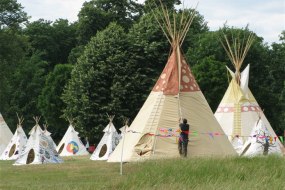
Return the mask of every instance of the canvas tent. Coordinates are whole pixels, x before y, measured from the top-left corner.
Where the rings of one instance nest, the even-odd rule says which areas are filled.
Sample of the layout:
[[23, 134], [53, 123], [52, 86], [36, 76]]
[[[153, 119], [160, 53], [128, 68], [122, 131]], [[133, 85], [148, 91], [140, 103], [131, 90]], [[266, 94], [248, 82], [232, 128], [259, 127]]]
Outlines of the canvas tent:
[[27, 137], [22, 127], [23, 118], [21, 117], [20, 119], [18, 116], [18, 123], [17, 128], [14, 134], [6, 148], [0, 157], [0, 160], [13, 160], [17, 159], [24, 146], [26, 145], [27, 141]]
[[[271, 134], [276, 136], [270, 124], [264, 114], [262, 110], [248, 87], [249, 77], [249, 64], [240, 74], [240, 69], [242, 64], [249, 49], [253, 41], [253, 34], [251, 34], [247, 37], [244, 37], [243, 40], [236, 38], [231, 39], [232, 45], [225, 34], [225, 43], [222, 42], [223, 46], [236, 70], [234, 74], [229, 68], [227, 68], [232, 78], [227, 90], [216, 111], [215, 116], [226, 134], [227, 134], [236, 152], [240, 154], [242, 150], [244, 143], [250, 135], [254, 126], [254, 124], [258, 119], [260, 115], [262, 121], [265, 125], [270, 133]], [[280, 147], [282, 145], [278, 138], [276, 140]]]
[[11, 131], [5, 121], [1, 113], [0, 114], [0, 155], [1, 155], [9, 143], [13, 135]]
[[273, 138], [277, 138], [274, 134], [270, 133], [266, 126], [261, 119], [260, 117], [256, 122], [250, 136], [243, 146], [241, 154], [242, 156], [246, 156], [250, 157], [259, 155], [263, 155], [265, 156], [271, 154], [282, 155], [282, 151], [280, 146], [279, 146], [277, 141]]
[[55, 148], [53, 143], [50, 139], [44, 132], [41, 128], [38, 123], [39, 122], [39, 118], [35, 118], [36, 124], [31, 130], [29, 133], [30, 136], [25, 147], [23, 149], [20, 155], [16, 161], [14, 165], [38, 164], [53, 163], [62, 163], [63, 161], [59, 156]]
[[120, 135], [118, 134], [116, 129], [112, 122], [114, 118], [114, 116], [109, 116], [109, 122], [108, 124], [103, 131], [104, 133], [104, 135], [100, 141], [96, 149], [92, 155], [90, 159], [93, 160], [107, 160], [112, 152], [113, 152], [115, 148], [119, 142], [120, 138]]
[[[162, 14], [154, 14], [162, 27], [163, 31], [171, 45], [171, 54], [164, 69], [144, 104], [124, 136], [124, 143], [121, 141], [109, 158], [107, 162], [120, 162], [122, 157], [122, 162], [142, 160], [152, 158], [170, 158], [179, 156], [177, 141], [177, 137], [171, 136], [171, 132], [178, 130], [179, 120], [186, 118], [190, 125], [191, 131], [195, 131], [197, 135], [194, 136], [190, 134], [190, 141], [188, 144], [188, 156], [212, 156], [217, 155], [221, 156], [228, 155], [237, 155], [226, 137], [221, 135], [217, 137], [213, 138], [208, 135], [211, 132], [219, 134], [223, 133], [196, 81], [194, 76], [182, 53], [180, 48], [194, 17], [195, 11], [188, 14], [183, 11], [183, 16], [177, 17], [171, 24], [168, 12], [162, 5]], [[160, 136], [161, 131], [170, 131], [170, 135]]]
[[64, 136], [56, 148], [60, 156], [72, 156], [83, 155], [87, 155], [89, 154], [80, 139], [78, 135], [79, 134], [74, 128], [71, 121], [70, 120], [70, 124]]
[[47, 130], [48, 126], [49, 125], [45, 124], [42, 126], [44, 127], [44, 131], [43, 132], [49, 140], [50, 141], [51, 141], [55, 149], [56, 149], [57, 146], [56, 145], [51, 136], [52, 133], [51, 133]]

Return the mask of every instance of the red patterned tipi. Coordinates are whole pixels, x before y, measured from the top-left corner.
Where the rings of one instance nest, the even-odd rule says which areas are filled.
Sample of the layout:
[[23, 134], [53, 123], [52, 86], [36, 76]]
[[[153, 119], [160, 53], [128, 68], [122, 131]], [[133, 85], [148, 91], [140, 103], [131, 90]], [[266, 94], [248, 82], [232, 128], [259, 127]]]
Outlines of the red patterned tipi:
[[[190, 135], [190, 141], [188, 145], [188, 155], [193, 156], [232, 155], [236, 154], [227, 137], [222, 135], [212, 138], [208, 133], [222, 134], [223, 132], [220, 126], [214, 116], [195, 79], [190, 68], [181, 52], [180, 47], [194, 17], [194, 11], [190, 15], [179, 18], [184, 20], [174, 22], [177, 26], [167, 25], [169, 34], [166, 36], [171, 44], [172, 52], [163, 71], [162, 72], [150, 94], [141, 109], [125, 134], [124, 137], [109, 158], [107, 162], [115, 162], [124, 161], [134, 161], [152, 158], [168, 158], [180, 156], [179, 155], [176, 135], [181, 118], [186, 118], [189, 122], [191, 131], [195, 131], [197, 135], [193, 136]], [[162, 7], [166, 21], [160, 24], [170, 23], [169, 17], [165, 8]], [[178, 24], [183, 23], [183, 28], [178, 28]], [[174, 32], [174, 28], [178, 29], [176, 32]]]

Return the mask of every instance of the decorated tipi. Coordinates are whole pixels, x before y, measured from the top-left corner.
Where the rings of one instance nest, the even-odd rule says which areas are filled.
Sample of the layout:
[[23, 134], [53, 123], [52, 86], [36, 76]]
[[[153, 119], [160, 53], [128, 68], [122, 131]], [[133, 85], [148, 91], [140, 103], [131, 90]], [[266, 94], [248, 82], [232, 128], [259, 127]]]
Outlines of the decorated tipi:
[[9, 143], [13, 135], [11, 131], [5, 121], [1, 113], [0, 114], [0, 155], [1, 155]]
[[64, 136], [56, 148], [60, 156], [72, 156], [83, 155], [87, 155], [89, 154], [80, 139], [78, 135], [79, 134], [74, 128], [71, 121], [70, 122], [69, 126]]
[[266, 125], [265, 125], [260, 117], [255, 123], [251, 133], [244, 145], [242, 149], [241, 154], [243, 156], [253, 157], [254, 156], [263, 155], [265, 156], [270, 154], [283, 155], [282, 152], [281, 148], [276, 140], [277, 139], [276, 135], [269, 132]]
[[8, 145], [0, 157], [0, 160], [14, 160], [18, 158], [24, 146], [26, 145], [27, 141], [27, 137], [22, 127], [23, 119], [23, 117], [20, 118], [18, 115], [18, 123], [17, 128], [15, 132]]
[[[232, 79], [226, 92], [215, 113], [215, 116], [226, 134], [227, 134], [236, 152], [240, 154], [242, 150], [244, 143], [251, 134], [255, 123], [258, 119], [260, 114], [262, 123], [264, 123], [271, 135], [277, 136], [276, 135], [257, 102], [250, 90], [248, 86], [249, 78], [249, 64], [240, 74], [240, 69], [247, 53], [253, 41], [253, 34], [250, 34], [247, 39], [242, 41], [238, 38], [231, 39], [232, 45], [226, 36], [224, 34], [225, 43], [222, 42], [222, 44], [227, 53], [227, 54], [235, 68], [235, 74], [228, 68], [227, 69], [231, 75]], [[278, 144], [282, 146], [278, 138], [275, 138]]]
[[[226, 136], [222, 135], [223, 131], [214, 116], [206, 100], [197, 83], [193, 74], [182, 53], [180, 48], [194, 17], [195, 11], [191, 12], [190, 15], [183, 11], [183, 16], [177, 17], [171, 24], [167, 9], [162, 6], [162, 13], [155, 16], [161, 26], [163, 31], [171, 45], [171, 54], [164, 69], [144, 104], [124, 136], [124, 140], [121, 141], [109, 158], [108, 162], [120, 162], [122, 157], [122, 162], [142, 160], [152, 158], [170, 158], [179, 156], [176, 131], [178, 130], [179, 122], [182, 118], [186, 118], [190, 126], [190, 133], [192, 132], [197, 135], [190, 134], [190, 141], [188, 144], [188, 156], [212, 156], [216, 155], [221, 156], [232, 155], [236, 154]], [[162, 23], [158, 20], [163, 19]]]
[[19, 156], [14, 165], [38, 164], [55, 163], [62, 163], [63, 161], [59, 156], [55, 148], [53, 143], [48, 136], [46, 136], [44, 132], [41, 128], [38, 123], [39, 122], [39, 118], [35, 118], [36, 124], [29, 133], [30, 136], [26, 145]]
[[109, 116], [109, 122], [108, 124], [103, 131], [104, 133], [104, 135], [98, 145], [96, 149], [92, 155], [90, 159], [93, 160], [107, 160], [112, 152], [113, 152], [120, 140], [120, 135], [118, 134], [116, 129], [112, 122], [114, 118], [114, 116]]

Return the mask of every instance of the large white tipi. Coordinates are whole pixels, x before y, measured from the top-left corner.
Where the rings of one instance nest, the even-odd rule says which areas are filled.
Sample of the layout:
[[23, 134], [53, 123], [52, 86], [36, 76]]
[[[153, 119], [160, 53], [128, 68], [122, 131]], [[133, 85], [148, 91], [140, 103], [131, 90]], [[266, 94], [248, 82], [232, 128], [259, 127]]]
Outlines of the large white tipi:
[[96, 149], [92, 155], [90, 159], [93, 160], [107, 160], [112, 152], [113, 152], [120, 140], [120, 135], [118, 134], [116, 129], [112, 122], [114, 118], [114, 116], [109, 116], [109, 122], [108, 124], [103, 131], [104, 133], [104, 135], [98, 145]]
[[[226, 35], [224, 36], [225, 40], [225, 43], [221, 42], [236, 70], [234, 74], [229, 68], [227, 68], [231, 75], [232, 79], [225, 94], [216, 111], [215, 116], [226, 134], [229, 135], [229, 139], [237, 153], [241, 153], [244, 143], [251, 134], [256, 121], [261, 117], [262, 123], [264, 123], [271, 135], [276, 136], [276, 135], [267, 119], [262, 111], [262, 110], [251, 92], [248, 86], [249, 76], [249, 64], [241, 74], [240, 69], [242, 64], [249, 49], [253, 41], [253, 34], [250, 34], [247, 39], [242, 41], [238, 38], [231, 39], [232, 43], [231, 45]], [[281, 147], [282, 145], [278, 138], [276, 138], [277, 144]]]
[[1, 113], [0, 114], [0, 155], [1, 155], [9, 143], [13, 135], [11, 131], [5, 121]]
[[270, 133], [266, 126], [263, 122], [261, 118], [259, 118], [255, 123], [250, 136], [243, 146], [241, 153], [242, 156], [246, 156], [251, 157], [260, 155], [264, 155], [265, 156], [271, 154], [281, 155], [283, 154], [281, 148], [276, 140], [277, 138], [275, 134]]
[[78, 135], [79, 134], [74, 128], [71, 121], [70, 122], [69, 126], [64, 136], [56, 148], [60, 156], [72, 156], [83, 155], [87, 155], [89, 154], [80, 139]]
[[30, 136], [26, 145], [19, 156], [14, 165], [38, 164], [55, 163], [62, 163], [63, 161], [59, 156], [55, 148], [53, 143], [50, 139], [44, 132], [41, 128], [38, 123], [39, 122], [39, 118], [35, 118], [36, 124], [29, 133]]
[[17, 128], [10, 142], [0, 157], [0, 160], [14, 160], [18, 158], [24, 146], [26, 145], [27, 141], [27, 137], [22, 127], [23, 119], [23, 117], [18, 117], [18, 123]]
[[[182, 53], [180, 48], [194, 17], [195, 11], [193, 11], [189, 14], [184, 11], [182, 16], [178, 17], [174, 16], [175, 20], [171, 24], [167, 9], [162, 6], [162, 13], [155, 15], [157, 20], [162, 19], [164, 20], [158, 23], [162, 26], [163, 31], [171, 45], [171, 54], [164, 69], [147, 99], [126, 133], [123, 140], [119, 144], [108, 160], [108, 162], [120, 162], [122, 157], [122, 162], [142, 160], [152, 158], [170, 158], [179, 156], [177, 141], [177, 137], [173, 136], [173, 132], [178, 130], [179, 122], [180, 118], [185, 118], [189, 121], [190, 127], [190, 131], [195, 132], [196, 136], [190, 135], [190, 141], [188, 144], [188, 156], [212, 156], [217, 155], [221, 156], [230, 155], [237, 155], [226, 136], [220, 135], [213, 138], [212, 133], [218, 134], [222, 134], [223, 131], [214, 116], [208, 104], [195, 79], [193, 74]], [[161, 131], [169, 131], [169, 134], [160, 137]]]

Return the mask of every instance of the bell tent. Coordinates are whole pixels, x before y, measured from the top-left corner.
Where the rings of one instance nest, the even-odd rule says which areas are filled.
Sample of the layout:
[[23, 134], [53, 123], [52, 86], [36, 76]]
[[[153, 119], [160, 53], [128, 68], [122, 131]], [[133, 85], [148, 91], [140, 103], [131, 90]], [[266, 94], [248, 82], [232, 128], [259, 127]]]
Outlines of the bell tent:
[[62, 163], [63, 161], [59, 156], [55, 148], [54, 147], [53, 141], [50, 140], [50, 137], [47, 136], [41, 128], [38, 123], [39, 122], [39, 118], [37, 117], [35, 118], [36, 124], [29, 133], [30, 136], [25, 147], [23, 149], [19, 156], [14, 165], [38, 164], [55, 163]]
[[113, 152], [120, 140], [120, 135], [118, 134], [116, 129], [112, 122], [114, 118], [114, 116], [109, 116], [109, 122], [108, 124], [103, 131], [104, 133], [104, 135], [98, 145], [96, 149], [92, 155], [90, 159], [93, 160], [107, 160], [112, 152]]
[[[230, 60], [235, 68], [235, 74], [228, 68], [227, 68], [232, 78], [227, 90], [216, 111], [215, 116], [226, 134], [227, 134], [234, 148], [239, 155], [242, 150], [244, 143], [251, 134], [255, 123], [258, 119], [260, 114], [260, 116], [263, 124], [264, 123], [271, 135], [276, 136], [270, 124], [262, 111], [262, 110], [251, 92], [248, 86], [249, 78], [249, 64], [240, 74], [240, 69], [249, 49], [253, 42], [254, 38], [252, 32], [248, 37], [244, 37], [243, 40], [236, 38], [231, 39], [232, 45], [225, 34], [225, 43], [221, 42]], [[278, 138], [275, 138], [280, 147], [282, 145]]]
[[1, 113], [0, 114], [0, 155], [1, 155], [9, 143], [13, 135], [11, 131], [5, 121]]
[[220, 135], [213, 138], [212, 134], [223, 134], [222, 130], [198, 85], [192, 72], [181, 51], [181, 46], [185, 37], [194, 18], [195, 10], [188, 14], [184, 10], [179, 17], [174, 16], [173, 21], [171, 24], [168, 10], [162, 5], [162, 13], [154, 14], [158, 22], [171, 45], [171, 54], [168, 59], [167, 63], [151, 92], [137, 115], [127, 131], [124, 135], [124, 140], [122, 140], [111, 155], [107, 162], [120, 162], [122, 157], [123, 162], [143, 160], [153, 158], [170, 158], [179, 156], [176, 131], [178, 130], [179, 122], [182, 118], [186, 118], [189, 122], [190, 126], [190, 141], [188, 144], [188, 156], [212, 156], [216, 155], [223, 156], [236, 154], [227, 137]]
[[79, 134], [74, 128], [71, 121], [70, 122], [69, 126], [64, 136], [56, 148], [60, 156], [72, 156], [83, 155], [87, 155], [89, 154], [80, 139], [78, 135]]
[[22, 127], [23, 119], [23, 117], [18, 117], [18, 123], [17, 128], [15, 132], [8, 145], [0, 157], [0, 160], [13, 160], [17, 159], [20, 154], [21, 151], [26, 144], [27, 142], [27, 137]]

